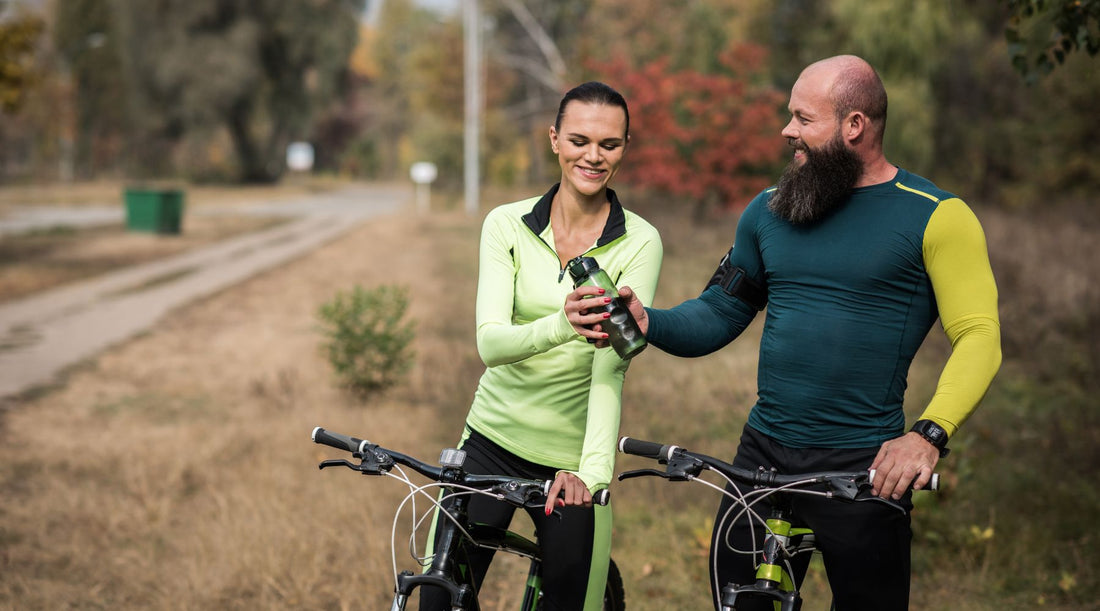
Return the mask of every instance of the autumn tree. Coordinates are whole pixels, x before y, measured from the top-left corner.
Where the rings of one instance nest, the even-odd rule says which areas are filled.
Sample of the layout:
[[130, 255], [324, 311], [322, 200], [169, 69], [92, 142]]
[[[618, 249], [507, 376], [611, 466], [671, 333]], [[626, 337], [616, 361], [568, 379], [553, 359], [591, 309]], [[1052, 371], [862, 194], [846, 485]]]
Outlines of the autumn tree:
[[731, 42], [717, 56], [719, 69], [709, 73], [688, 69], [673, 69], [668, 58], [658, 58], [635, 67], [623, 57], [607, 64], [593, 63], [595, 71], [615, 78], [631, 107], [631, 135], [629, 158], [623, 169], [624, 180], [633, 186], [656, 189], [669, 196], [695, 205], [696, 218], [702, 219], [710, 208], [733, 209], [742, 207], [759, 191], [774, 181], [785, 142], [780, 135], [782, 120], [779, 112], [786, 97], [767, 83], [765, 69], [766, 51], [760, 46]]
[[133, 93], [130, 108], [141, 125], [151, 155], [162, 151], [156, 142], [167, 142], [171, 152], [186, 134], [192, 137], [227, 133], [236, 156], [238, 179], [247, 182], [271, 182], [283, 172], [286, 144], [307, 134], [318, 108], [339, 91], [358, 32], [358, 21], [365, 0], [257, 0], [245, 3], [222, 0], [159, 0], [139, 3], [111, 0], [122, 43], [121, 49]]
[[[25, 98], [28, 87], [34, 82], [36, 75], [34, 60], [35, 46], [44, 29], [44, 23], [40, 16], [29, 13], [22, 13], [0, 22], [0, 110], [6, 113], [12, 113], [18, 110]], [[5, 3], [0, 2], [0, 11], [5, 10]]]

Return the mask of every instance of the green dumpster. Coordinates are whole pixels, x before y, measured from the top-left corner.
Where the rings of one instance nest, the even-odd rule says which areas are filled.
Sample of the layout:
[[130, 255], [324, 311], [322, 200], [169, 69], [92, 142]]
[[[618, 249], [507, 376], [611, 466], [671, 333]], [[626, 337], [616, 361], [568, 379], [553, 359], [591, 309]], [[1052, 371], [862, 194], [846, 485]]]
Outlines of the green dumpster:
[[133, 231], [150, 232], [162, 234], [180, 234], [181, 222], [183, 210], [183, 191], [175, 189], [128, 188], [124, 193], [128, 229]]

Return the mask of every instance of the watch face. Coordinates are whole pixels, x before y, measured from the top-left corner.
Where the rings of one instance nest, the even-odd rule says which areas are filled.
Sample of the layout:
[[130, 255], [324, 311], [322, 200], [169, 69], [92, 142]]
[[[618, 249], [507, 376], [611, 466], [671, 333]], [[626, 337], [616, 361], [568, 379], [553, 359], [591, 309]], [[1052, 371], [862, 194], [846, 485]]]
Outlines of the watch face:
[[919, 424], [918, 431], [933, 443], [938, 445], [945, 441], [946, 432], [942, 427], [931, 421], [926, 421]]

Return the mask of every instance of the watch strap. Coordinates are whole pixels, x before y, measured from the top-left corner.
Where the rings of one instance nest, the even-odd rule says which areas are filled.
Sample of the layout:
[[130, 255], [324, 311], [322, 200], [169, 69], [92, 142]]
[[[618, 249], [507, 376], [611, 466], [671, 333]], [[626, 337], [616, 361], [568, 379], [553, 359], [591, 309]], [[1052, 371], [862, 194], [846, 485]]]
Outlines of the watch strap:
[[945, 429], [934, 421], [925, 419], [916, 421], [910, 430], [917, 433], [939, 450], [940, 459], [947, 456], [950, 450], [946, 447], [948, 440], [948, 435]]

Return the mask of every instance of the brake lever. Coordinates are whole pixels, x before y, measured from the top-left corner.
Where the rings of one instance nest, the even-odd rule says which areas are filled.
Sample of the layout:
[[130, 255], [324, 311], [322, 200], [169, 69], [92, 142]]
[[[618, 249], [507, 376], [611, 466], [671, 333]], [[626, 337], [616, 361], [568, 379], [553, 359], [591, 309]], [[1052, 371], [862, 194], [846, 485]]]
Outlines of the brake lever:
[[899, 503], [891, 499], [887, 499], [871, 494], [872, 485], [868, 482], [859, 484], [857, 493], [849, 499], [854, 502], [879, 502], [897, 510], [903, 514], [908, 514], [906, 508]]
[[345, 459], [329, 459], [321, 462], [317, 468], [324, 469], [330, 467], [337, 467], [341, 466], [353, 470], [369, 475], [382, 475], [382, 470], [381, 466], [374, 462], [365, 460], [358, 464], [353, 463]]
[[358, 470], [357, 465], [345, 459], [328, 459], [321, 462], [318, 466], [319, 469], [323, 469], [333, 467], [343, 466], [353, 470]]
[[617, 477], [618, 481], [622, 481], [627, 479], [646, 476], [654, 476], [672, 480], [672, 476], [666, 472], [653, 469], [639, 469], [620, 473]]

